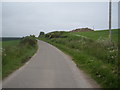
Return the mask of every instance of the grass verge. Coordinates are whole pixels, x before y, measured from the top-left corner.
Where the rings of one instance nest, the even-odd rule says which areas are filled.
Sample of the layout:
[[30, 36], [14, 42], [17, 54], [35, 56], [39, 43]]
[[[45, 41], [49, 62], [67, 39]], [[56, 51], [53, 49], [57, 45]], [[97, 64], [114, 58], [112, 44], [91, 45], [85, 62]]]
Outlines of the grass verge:
[[[29, 36], [30, 37], [24, 37], [24, 38], [19, 40], [3, 41], [2, 44], [2, 78], [4, 79], [6, 77], [15, 70], [17, 69], [30, 59], [34, 54], [36, 52], [38, 47], [37, 46], [37, 42], [35, 38], [34, 40], [34, 38]], [[30, 40], [34, 41], [35, 42], [36, 42], [34, 45], [31, 45], [30, 42], [31, 42]]]

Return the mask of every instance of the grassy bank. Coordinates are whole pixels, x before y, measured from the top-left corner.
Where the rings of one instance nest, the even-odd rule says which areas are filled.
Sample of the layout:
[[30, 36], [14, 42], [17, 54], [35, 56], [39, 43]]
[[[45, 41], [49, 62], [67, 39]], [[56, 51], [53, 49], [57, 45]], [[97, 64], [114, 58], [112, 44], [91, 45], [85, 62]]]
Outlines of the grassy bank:
[[[79, 68], [83, 70], [98, 82], [101, 86], [101, 87], [106, 88], [116, 88], [120, 87], [117, 85], [119, 84], [118, 79], [118, 72], [119, 74], [118, 67], [119, 64], [118, 59], [118, 46], [117, 38], [119, 38], [115, 35], [113, 35], [114, 40], [111, 44], [108, 39], [108, 35], [105, 33], [109, 31], [92, 31], [94, 32], [55, 32], [49, 33], [40, 38], [42, 40], [52, 44], [60, 49], [71, 56], [72, 57], [74, 62], [76, 63]], [[94, 35], [98, 33], [99, 34], [99, 32], [102, 34], [103, 34], [101, 39], [96, 39], [97, 37], [99, 38], [98, 35], [94, 36]], [[118, 30], [114, 30], [113, 32], [113, 34]], [[90, 34], [92, 35], [89, 35]]]
[[[76, 32], [70, 33], [76, 35], [77, 36], [81, 35], [89, 38], [93, 40], [99, 41], [97, 40], [101, 41], [99, 40], [106, 40], [107, 39], [108, 41], [109, 34], [109, 30], [99, 30], [101, 31], [97, 31], [85, 32]], [[120, 32], [118, 32], [118, 29], [113, 29], [112, 32], [112, 38], [113, 42], [118, 42], [118, 34], [120, 34]]]
[[[32, 37], [24, 37], [23, 39], [15, 40], [7, 41], [3, 41], [2, 44], [2, 78], [4, 79], [6, 77], [15, 70], [19, 68], [21, 66], [32, 57], [35, 52], [36, 52], [37, 48], [37, 43], [36, 39], [35, 39]], [[30, 43], [32, 42], [33, 44]], [[34, 42], [36, 43], [33, 43]]]

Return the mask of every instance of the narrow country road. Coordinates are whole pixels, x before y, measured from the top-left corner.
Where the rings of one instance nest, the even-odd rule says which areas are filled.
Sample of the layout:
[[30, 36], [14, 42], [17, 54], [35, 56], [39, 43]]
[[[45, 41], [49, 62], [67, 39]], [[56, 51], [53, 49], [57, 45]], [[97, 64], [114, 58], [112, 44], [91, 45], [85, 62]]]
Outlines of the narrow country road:
[[36, 54], [22, 67], [13, 73], [3, 81], [3, 88], [99, 88], [99, 85], [95, 84], [97, 83], [82, 72], [82, 71], [78, 69], [73, 61], [72, 61], [70, 57], [66, 55], [62, 52], [53, 46], [45, 42], [39, 40], [38, 42], [39, 48]]

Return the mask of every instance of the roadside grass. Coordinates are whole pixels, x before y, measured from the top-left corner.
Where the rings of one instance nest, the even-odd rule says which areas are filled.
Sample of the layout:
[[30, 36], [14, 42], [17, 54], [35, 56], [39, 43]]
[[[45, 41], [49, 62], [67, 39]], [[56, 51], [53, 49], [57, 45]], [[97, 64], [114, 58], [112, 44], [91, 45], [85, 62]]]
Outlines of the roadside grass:
[[[101, 87], [106, 88], [118, 88], [120, 84], [118, 81], [118, 73], [119, 73], [118, 69], [118, 65], [120, 64], [118, 60], [118, 43], [116, 41], [112, 43], [107, 39], [103, 41], [102, 40], [104, 39], [99, 40], [95, 39], [91, 39], [99, 36], [96, 35], [95, 37], [94, 34], [94, 32], [83, 32], [86, 33], [89, 35], [88, 33], [89, 33], [93, 34], [94, 37], [93, 38], [91, 34], [91, 37], [89, 36], [87, 36], [87, 38], [81, 36], [77, 36], [73, 34], [78, 34], [82, 32], [76, 33], [78, 32], [72, 33], [67, 32], [60, 35], [67, 36], [64, 38], [50, 38], [46, 37], [38, 38], [49, 43], [57, 47], [61, 50], [66, 53], [72, 57], [74, 62], [76, 63], [79, 68], [83, 70], [96, 80], [100, 85]], [[106, 33], [106, 31], [94, 31], [97, 32]], [[103, 38], [106, 38], [107, 36], [104, 34], [103, 33]], [[118, 38], [116, 35], [113, 35], [113, 37], [117, 37]]]
[[[23, 43], [22, 41], [25, 39], [23, 38], [24, 39], [15, 40], [7, 41], [3, 41], [2, 44], [2, 79], [4, 79], [6, 77], [15, 70], [17, 69], [30, 59], [36, 51], [37, 49], [37, 43], [33, 46], [30, 45], [28, 40]], [[36, 41], [36, 39], [33, 40]], [[26, 40], [26, 37], [25, 38]]]

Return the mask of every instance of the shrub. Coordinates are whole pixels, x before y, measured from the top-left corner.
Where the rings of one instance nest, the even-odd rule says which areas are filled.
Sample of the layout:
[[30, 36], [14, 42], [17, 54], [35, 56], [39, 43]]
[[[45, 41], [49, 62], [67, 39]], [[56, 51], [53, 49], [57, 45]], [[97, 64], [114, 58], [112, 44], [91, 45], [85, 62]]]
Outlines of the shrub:
[[41, 37], [45, 35], [45, 33], [44, 32], [40, 32], [39, 37]]
[[25, 37], [21, 39], [23, 40], [21, 40], [20, 45], [23, 45], [21, 44], [26, 45], [27, 44], [34, 47], [35, 45], [36, 47], [37, 41], [34, 37], [28, 36]]
[[54, 38], [66, 38], [68, 36], [64, 35], [65, 31], [54, 31], [56, 32], [52, 32], [45, 35], [46, 38], [51, 38], [49, 39]]

